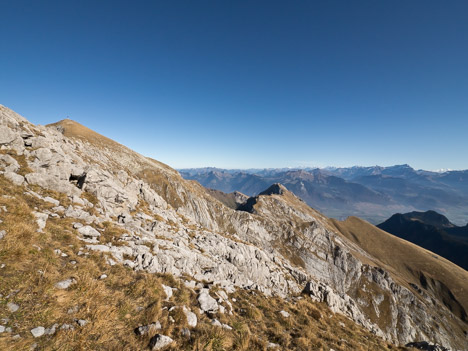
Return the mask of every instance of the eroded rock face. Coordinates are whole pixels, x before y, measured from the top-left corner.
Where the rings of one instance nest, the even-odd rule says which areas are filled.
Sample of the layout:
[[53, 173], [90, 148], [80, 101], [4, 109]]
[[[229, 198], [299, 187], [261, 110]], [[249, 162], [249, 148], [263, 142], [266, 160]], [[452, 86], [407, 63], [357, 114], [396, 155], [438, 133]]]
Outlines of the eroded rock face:
[[[262, 195], [249, 201], [246, 211], [236, 211], [213, 199], [198, 184], [183, 180], [173, 169], [135, 153], [120, 145], [107, 142], [94, 143], [84, 138], [67, 138], [63, 133], [65, 128], [34, 126], [20, 116], [0, 105], [0, 148], [24, 156], [30, 171], [24, 176], [18, 174], [21, 165], [9, 154], [0, 154], [0, 172], [16, 184], [25, 186], [36, 185], [66, 194], [74, 204], [65, 209], [56, 199], [49, 199], [56, 207], [48, 214], [38, 215], [38, 230], [43, 229], [50, 214], [77, 220], [74, 228], [89, 250], [105, 252], [110, 264], [120, 263], [137, 270], [144, 270], [154, 273], [188, 274], [197, 280], [220, 286], [229, 293], [238, 288], [257, 289], [268, 295], [288, 296], [304, 290], [315, 299], [326, 302], [332, 311], [343, 314], [388, 340], [400, 344], [421, 340], [459, 348], [465, 343], [464, 336], [455, 335], [443, 321], [454, 318], [460, 326], [466, 326], [444, 306], [443, 302], [430, 295], [418, 296], [397, 282], [383, 269], [364, 263], [367, 253], [336, 233], [327, 223], [325, 218], [311, 209], [280, 185], [275, 185]], [[119, 239], [121, 245], [114, 246], [103, 241], [100, 233], [92, 225], [111, 220], [125, 232]], [[198, 296], [201, 310], [214, 313], [222, 306], [203, 288]], [[185, 311], [190, 326], [197, 325], [191, 311]], [[153, 348], [167, 341], [161, 334], [152, 344]], [[84, 194], [90, 194], [97, 200], [91, 204]], [[66, 290], [69, 286], [62, 281], [57, 288]]]
[[16, 138], [16, 134], [9, 128], [5, 126], [0, 126], [0, 145], [7, 145], [12, 143]]

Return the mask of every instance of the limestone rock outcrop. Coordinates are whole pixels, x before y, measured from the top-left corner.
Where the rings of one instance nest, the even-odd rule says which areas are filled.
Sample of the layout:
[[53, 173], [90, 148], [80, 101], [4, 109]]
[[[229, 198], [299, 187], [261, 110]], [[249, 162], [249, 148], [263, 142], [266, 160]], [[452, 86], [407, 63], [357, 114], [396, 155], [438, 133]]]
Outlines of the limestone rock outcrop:
[[[229, 208], [213, 198], [199, 184], [182, 179], [176, 171], [165, 165], [136, 153], [71, 121], [66, 121], [47, 127], [34, 125], [12, 111], [0, 105], [0, 173], [15, 184], [24, 186], [28, 192], [33, 185], [59, 192], [70, 198], [72, 205], [65, 209], [56, 198], [48, 200], [54, 207], [47, 214], [37, 214], [38, 230], [44, 228], [49, 217], [71, 218], [76, 222], [71, 230], [83, 241], [87, 249], [107, 254], [109, 264], [123, 264], [135, 270], [143, 270], [153, 273], [170, 273], [176, 276], [188, 275], [199, 281], [218, 286], [229, 294], [238, 288], [256, 289], [267, 295], [288, 296], [304, 291], [316, 300], [326, 302], [333, 312], [343, 314], [387, 340], [401, 345], [423, 339], [459, 350], [467, 341], [463, 333], [467, 328], [466, 315], [453, 313], [439, 296], [430, 291], [420, 295], [397, 272], [387, 271], [383, 264], [378, 266], [368, 252], [338, 232], [325, 217], [312, 209], [278, 183], [260, 195], [246, 200], [239, 210]], [[210, 313], [229, 310], [229, 306], [216, 300], [207, 289], [202, 289], [198, 297], [201, 310]], [[123, 233], [118, 238], [119, 245], [112, 245], [95, 226], [110, 221], [119, 227]], [[171, 344], [170, 338], [158, 334], [151, 340], [151, 348], [156, 349]], [[190, 327], [196, 326], [196, 315], [184, 308]], [[57, 289], [66, 289], [73, 283], [71, 279], [57, 283]], [[67, 129], [71, 124], [82, 133], [68, 134]], [[459, 303], [463, 311], [467, 306]]]

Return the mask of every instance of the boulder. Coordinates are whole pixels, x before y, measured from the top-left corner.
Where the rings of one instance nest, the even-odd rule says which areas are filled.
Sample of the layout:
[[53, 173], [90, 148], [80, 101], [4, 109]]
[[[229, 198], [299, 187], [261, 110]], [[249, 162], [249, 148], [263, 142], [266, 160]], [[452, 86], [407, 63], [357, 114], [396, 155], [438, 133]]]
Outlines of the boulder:
[[85, 326], [88, 322], [87, 320], [82, 319], [78, 319], [77, 318], [76, 323], [81, 327]]
[[187, 320], [188, 325], [193, 328], [197, 326], [197, 318], [196, 314], [192, 312], [185, 306], [182, 307], [182, 308]]
[[160, 334], [156, 335], [150, 339], [149, 346], [151, 350], [158, 350], [170, 345], [174, 342], [170, 337]]
[[16, 185], [20, 186], [23, 185], [24, 181], [24, 177], [18, 174], [11, 171], [8, 171], [4, 173], [5, 178], [6, 178]]
[[4, 168], [5, 172], [16, 172], [20, 167], [19, 163], [14, 158], [7, 154], [4, 154], [0, 155], [0, 167]]
[[16, 138], [16, 134], [9, 128], [5, 126], [0, 126], [0, 145], [7, 145], [13, 142]]
[[289, 318], [290, 316], [290, 315], [287, 311], [281, 310], [279, 313], [285, 318]]
[[88, 225], [86, 226], [84, 226], [78, 229], [78, 232], [85, 237], [90, 238], [97, 238], [101, 236], [101, 235], [97, 230], [92, 227]]
[[45, 329], [45, 335], [54, 335], [56, 331], [56, 329], [59, 325], [60, 324], [55, 324], [49, 328]]
[[226, 324], [222, 323], [217, 319], [213, 319], [211, 324], [214, 326], [220, 327], [227, 330], [232, 330], [232, 327]]
[[163, 289], [166, 295], [166, 301], [167, 301], [172, 297], [173, 293], [173, 292], [172, 288], [163, 284], [162, 285]]
[[48, 214], [36, 212], [33, 212], [33, 214], [36, 218], [36, 222], [38, 226], [37, 232], [43, 232], [43, 230], [46, 226], [47, 221], [48, 217]]
[[69, 196], [78, 195], [80, 194], [80, 189], [72, 185], [68, 182], [52, 174], [46, 173], [40, 173], [32, 172], [34, 173], [29, 173], [24, 176], [28, 184], [33, 184], [38, 185], [44, 188], [61, 192]]
[[64, 290], [64, 289], [68, 289], [72, 284], [76, 283], [76, 280], [72, 278], [68, 278], [70, 279], [63, 280], [55, 284], [55, 286], [56, 288]]
[[31, 333], [35, 338], [43, 336], [45, 333], [45, 328], [41, 326], [34, 328], [30, 331]]
[[16, 312], [19, 308], [19, 305], [15, 304], [16, 303], [9, 302], [8, 304], [7, 302], [7, 307], [10, 312], [12, 313]]
[[136, 335], [144, 335], [157, 330], [160, 330], [162, 327], [159, 321], [156, 321], [156, 322], [146, 325], [135, 328], [134, 331]]
[[54, 205], [55, 206], [59, 206], [60, 204], [61, 203], [57, 200], [51, 197], [47, 196], [42, 199], [46, 202], [48, 202]]
[[202, 288], [198, 297], [198, 301], [200, 305], [200, 309], [204, 312], [216, 313], [218, 311], [219, 307], [217, 302], [214, 298], [210, 296], [209, 291], [209, 289], [204, 288], [203, 290]]

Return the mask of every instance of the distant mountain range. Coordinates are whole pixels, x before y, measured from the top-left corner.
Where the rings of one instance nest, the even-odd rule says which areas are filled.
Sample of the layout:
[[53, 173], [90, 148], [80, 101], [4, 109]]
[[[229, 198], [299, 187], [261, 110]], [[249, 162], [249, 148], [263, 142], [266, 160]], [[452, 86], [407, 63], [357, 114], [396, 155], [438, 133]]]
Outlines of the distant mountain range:
[[396, 214], [381, 224], [377, 225], [379, 228], [440, 255], [458, 265], [468, 271], [468, 225], [461, 227], [454, 225], [444, 216], [434, 211], [427, 211], [425, 212], [412, 212], [404, 214]]
[[184, 178], [198, 181], [205, 187], [228, 193], [237, 191], [250, 196], [256, 195], [274, 183], [280, 183], [301, 198], [311, 206], [334, 218], [343, 219], [349, 216], [358, 216], [375, 224], [383, 221], [395, 213], [434, 210], [445, 215], [454, 223], [461, 225], [466, 223], [468, 219], [468, 170], [458, 171], [436, 172], [414, 169], [407, 164], [388, 167], [352, 167], [346, 168], [266, 169], [230, 170], [213, 168], [179, 169]]

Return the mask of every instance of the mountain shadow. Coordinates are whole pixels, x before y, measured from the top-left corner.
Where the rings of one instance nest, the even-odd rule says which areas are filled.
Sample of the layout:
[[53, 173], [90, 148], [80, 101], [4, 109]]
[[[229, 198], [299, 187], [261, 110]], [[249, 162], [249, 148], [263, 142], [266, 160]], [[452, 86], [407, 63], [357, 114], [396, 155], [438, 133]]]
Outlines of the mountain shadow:
[[381, 229], [433, 252], [449, 260], [468, 271], [468, 227], [459, 227], [453, 224], [444, 216], [434, 211], [418, 212], [417, 211], [404, 214], [396, 214], [377, 226]]

